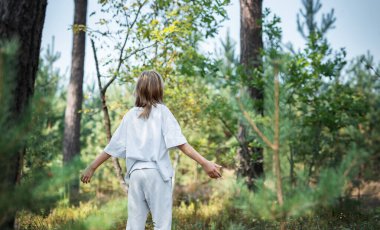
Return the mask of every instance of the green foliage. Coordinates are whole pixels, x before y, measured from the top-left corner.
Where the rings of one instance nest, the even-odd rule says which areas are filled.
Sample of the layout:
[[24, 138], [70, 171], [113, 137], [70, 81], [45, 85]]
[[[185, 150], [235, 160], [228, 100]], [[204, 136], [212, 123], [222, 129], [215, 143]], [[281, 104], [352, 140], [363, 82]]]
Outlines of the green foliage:
[[72, 29], [75, 34], [78, 34], [80, 32], [86, 32], [86, 26], [81, 24], [74, 24], [71, 29]]
[[354, 93], [361, 101], [360, 107], [362, 108], [361, 116], [355, 128], [359, 130], [359, 134], [355, 136], [355, 140], [357, 140], [358, 144], [368, 152], [370, 156], [369, 160], [363, 165], [363, 174], [365, 178], [372, 180], [378, 180], [379, 170], [378, 165], [380, 161], [380, 146], [378, 145], [380, 136], [379, 118], [378, 114], [380, 113], [380, 96], [379, 92], [380, 86], [380, 76], [379, 74], [380, 64], [375, 65], [372, 56], [368, 53], [367, 55], [363, 55], [353, 60], [349, 70], [349, 74], [347, 77], [347, 85], [352, 89]]
[[[344, 49], [334, 53], [323, 34], [318, 30], [314, 30], [307, 38], [306, 48], [297, 52], [287, 53], [280, 44], [281, 38], [281, 31], [277, 25], [280, 21], [276, 16], [273, 20], [264, 20], [264, 30], [266, 34], [266, 46], [263, 52], [263, 82], [265, 95], [264, 102], [265, 111], [263, 117], [249, 111], [248, 112], [264, 135], [273, 143], [275, 126], [274, 109], [275, 104], [273, 79], [277, 73], [279, 78], [280, 148], [281, 175], [284, 204], [279, 203], [277, 178], [274, 174], [274, 163], [272, 149], [264, 140], [260, 138], [260, 145], [264, 147], [265, 178], [256, 181], [257, 191], [253, 192], [244, 190], [242, 195], [236, 201], [235, 205], [243, 210], [245, 214], [265, 220], [285, 221], [290, 218], [298, 218], [309, 215], [315, 214], [316, 210], [333, 206], [340, 197], [344, 197], [353, 178], [358, 174], [359, 166], [363, 164], [370, 155], [368, 148], [363, 147], [361, 134], [357, 127], [364, 121], [363, 117], [366, 113], [366, 98], [347, 84], [341, 82], [342, 70], [347, 63]], [[252, 102], [246, 94], [240, 94], [245, 108], [252, 108]], [[266, 18], [270, 13], [266, 12]]]
[[[304, 1], [306, 19], [297, 18], [306, 40], [306, 48], [296, 51], [281, 44], [281, 19], [265, 10], [263, 24], [265, 48], [262, 52], [263, 68], [250, 72], [263, 80], [249, 81], [238, 60], [235, 43], [228, 33], [214, 59], [199, 51], [199, 44], [206, 36], [213, 36], [226, 14], [224, 7], [230, 1], [135, 1], [107, 0], [98, 1], [102, 6], [99, 12], [92, 12], [90, 17], [98, 22], [94, 28], [86, 28], [75, 25], [72, 29], [87, 32], [96, 43], [96, 48], [106, 50], [100, 59], [100, 73], [103, 82], [117, 76], [119, 84], [112, 84], [107, 92], [107, 100], [114, 131], [118, 122], [133, 104], [132, 92], [135, 79], [142, 70], [154, 68], [164, 76], [165, 86], [164, 100], [178, 119], [189, 142], [206, 158], [217, 162], [227, 168], [235, 169], [235, 154], [240, 144], [237, 136], [239, 119], [243, 118], [234, 97], [240, 95], [246, 108], [252, 108], [254, 103], [244, 94], [239, 94], [240, 89], [250, 84], [265, 87], [264, 116], [247, 111], [269, 140], [273, 140], [273, 76], [278, 69], [280, 84], [280, 154], [284, 199], [282, 207], [277, 202], [276, 179], [273, 174], [272, 152], [253, 130], [248, 130], [249, 147], [264, 146], [265, 177], [257, 181], [257, 192], [250, 192], [242, 180], [235, 180], [234, 170], [222, 172], [225, 179], [209, 182], [201, 167], [182, 155], [176, 173], [176, 189], [194, 188], [182, 191], [173, 210], [173, 229], [270, 229], [279, 227], [279, 220], [285, 220], [288, 229], [313, 229], [376, 228], [379, 224], [379, 211], [368, 212], [357, 202], [350, 199], [351, 186], [360, 185], [360, 180], [355, 180], [359, 172], [366, 179], [378, 179], [379, 150], [379, 70], [369, 54], [347, 63], [345, 49], [334, 51], [325, 36], [335, 21], [332, 10], [318, 26], [313, 15], [321, 9], [319, 1]], [[24, 141], [27, 145], [22, 182], [15, 190], [2, 189], [0, 201], [1, 217], [7, 212], [19, 210], [18, 221], [21, 229], [94, 229], [101, 225], [106, 229], [125, 228], [127, 203], [123, 194], [109, 161], [97, 170], [90, 184], [81, 186], [82, 201], [79, 207], [69, 206], [62, 185], [79, 176], [85, 162], [89, 163], [107, 144], [102, 119], [101, 104], [95, 84], [85, 89], [81, 133], [81, 158], [62, 168], [61, 163], [61, 137], [63, 126], [64, 94], [57, 79], [64, 77], [53, 65], [59, 56], [50, 46], [41, 60], [30, 118], [11, 129], [6, 112], [10, 101], [15, 60], [13, 56], [17, 45], [1, 45], [0, 70], [0, 127], [5, 135], [0, 140], [1, 162], [7, 162], [5, 153], [9, 153]], [[151, 219], [146, 228], [151, 229]]]
[[[290, 145], [292, 149], [294, 164], [301, 162], [304, 164], [304, 174], [308, 175], [309, 179], [318, 175], [321, 167], [328, 166], [334, 167], [340, 162], [347, 151], [346, 146], [355, 139], [350, 138], [344, 130], [353, 126], [357, 126], [362, 119], [363, 114], [366, 112], [364, 98], [355, 92], [351, 87], [341, 82], [342, 74], [342, 69], [346, 66], [347, 62], [345, 58], [346, 53], [344, 49], [334, 52], [328, 43], [324, 33], [328, 30], [318, 29], [312, 26], [316, 23], [307, 21], [306, 23], [309, 29], [306, 46], [303, 50], [295, 53], [289, 62], [288, 69], [285, 79], [287, 86], [288, 93], [287, 102], [294, 117], [298, 121], [294, 125], [293, 141]], [[304, 6], [308, 15], [315, 15], [316, 11], [309, 7]], [[310, 19], [305, 16], [306, 20]]]
[[[15, 108], [12, 107], [14, 100], [14, 92], [16, 87], [15, 82], [17, 70], [15, 69], [17, 57], [18, 45], [17, 41], [11, 41], [9, 42], [1, 41], [0, 46], [0, 52], [1, 57], [0, 62], [0, 82], [1, 80], [0, 88], [1, 86], [0, 95], [0, 106], [1, 114], [0, 118], [2, 133], [9, 133], [1, 139], [0, 145], [2, 146], [2, 152], [1, 156], [5, 158], [0, 162], [5, 162], [15, 150], [19, 148], [21, 144], [25, 137], [22, 133], [26, 127], [25, 123], [20, 123], [18, 124], [16, 120], [12, 119], [10, 110]], [[26, 120], [27, 115], [24, 116]]]
[[0, 131], [4, 134], [0, 140], [0, 147], [1, 151], [0, 156], [0, 163], [3, 170], [1, 175], [0, 194], [0, 215], [3, 217], [13, 216], [18, 208], [28, 206], [27, 204], [23, 203], [23, 199], [19, 199], [21, 194], [26, 191], [25, 188], [21, 189], [14, 185], [14, 173], [15, 169], [11, 167], [10, 161], [18, 158], [14, 157], [23, 146], [23, 144], [30, 130], [30, 106], [26, 106], [24, 113], [18, 116], [14, 116], [11, 111], [15, 111], [14, 96], [17, 87], [15, 82], [17, 71], [16, 65], [17, 61], [17, 54], [19, 47], [17, 40], [12, 41], [0, 41], [0, 123]]
[[[88, 215], [82, 217], [80, 216], [76, 217], [79, 218], [74, 222], [67, 222], [62, 225], [59, 225], [59, 229], [98, 229], [100, 225], [102, 229], [114, 229], [115, 225], [124, 227], [125, 223], [119, 221], [125, 219], [125, 215], [127, 212], [127, 203], [124, 197], [120, 198], [113, 199], [102, 205], [99, 209], [95, 206], [93, 210], [90, 209]], [[82, 209], [78, 209], [79, 212]]]
[[[229, 229], [233, 230], [240, 229], [275, 229], [279, 227], [279, 222], [259, 219], [256, 217], [252, 217], [250, 213], [246, 214], [243, 209], [239, 208], [252, 203], [243, 202], [238, 208], [233, 204], [238, 200], [245, 201], [250, 200], [252, 193], [250, 193], [242, 180], [235, 180], [229, 172], [225, 172], [226, 176], [223, 181], [214, 181], [210, 183], [211, 191], [211, 199], [206, 202], [199, 200], [194, 200], [187, 204], [183, 203], [173, 207], [173, 229]], [[62, 205], [58, 205], [52, 212], [45, 216], [33, 214], [25, 211], [21, 212], [18, 221], [21, 230], [48, 229], [95, 229], [100, 226], [104, 229], [120, 229], [125, 228], [127, 215], [127, 203], [124, 197], [116, 197], [118, 196], [105, 199], [95, 199], [87, 202], [83, 202], [77, 207]], [[311, 214], [304, 214], [303, 217], [293, 218], [289, 218], [286, 223], [287, 229], [377, 229], [380, 225], [379, 212], [374, 210], [370, 211], [363, 211], [355, 200], [344, 200], [334, 207], [320, 208]], [[147, 230], [153, 229], [151, 215], [149, 215], [146, 225]]]
[[23, 169], [24, 176], [28, 176], [28, 171], [31, 169], [46, 167], [53, 162], [58, 163], [61, 159], [63, 124], [63, 117], [65, 105], [65, 92], [59, 90], [59, 80], [63, 77], [59, 70], [54, 67], [54, 63], [60, 58], [60, 54], [54, 50], [54, 37], [52, 44], [47, 47], [42, 59], [40, 57], [39, 65], [35, 85], [35, 100], [33, 100], [32, 110], [32, 123], [34, 124], [33, 128], [27, 137], [27, 145], [25, 157], [24, 171]]
[[[298, 30], [304, 38], [306, 38], [315, 33], [319, 33], [324, 34], [329, 30], [334, 28], [334, 24], [336, 20], [334, 13], [334, 8], [327, 14], [322, 14], [321, 23], [318, 27], [315, 17], [322, 7], [320, 0], [302, 0], [303, 8], [304, 6], [304, 11], [300, 10], [299, 14], [297, 14], [297, 24]], [[300, 14], [304, 20], [304, 22], [301, 21]], [[304, 27], [306, 27], [307, 32], [306, 32]]]
[[[87, 28], [90, 36], [99, 44], [101, 49], [105, 48], [109, 49], [101, 66], [102, 75], [117, 75], [123, 82], [131, 82], [142, 69], [151, 68], [157, 68], [161, 69], [161, 73], [166, 76], [172, 76], [176, 74], [175, 69], [190, 69], [190, 66], [177, 68], [177, 66], [186, 64], [185, 61], [176, 62], [179, 59], [188, 61], [202, 59], [202, 56], [194, 50], [200, 37], [214, 36], [221, 22], [226, 16], [226, 12], [224, 8], [230, 1], [212, 1], [208, 0], [190, 1], [169, 1], [165, 0], [155, 1], [134, 1], [128, 2], [121, 0], [113, 0], [111, 1], [101, 2], [102, 6], [100, 12], [94, 12], [90, 15], [98, 21], [97, 29]], [[109, 28], [117, 28], [115, 31]], [[202, 71], [203, 67], [198, 69]]]
[[[209, 58], [199, 52], [198, 45], [202, 38], [215, 35], [217, 29], [226, 16], [224, 8], [230, 1], [134, 1], [128, 2], [117, 0], [101, 2], [102, 6], [100, 12], [93, 12], [91, 17], [99, 22], [96, 29], [87, 28], [88, 33], [96, 43], [97, 48], [110, 50], [105, 56], [100, 58], [100, 74], [103, 81], [116, 76], [120, 83], [123, 84], [122, 88], [116, 87], [112, 89], [125, 92], [126, 102], [117, 104], [127, 107], [133, 106], [133, 99], [131, 94], [136, 79], [142, 70], [155, 69], [163, 76], [165, 83], [164, 101], [171, 109], [179, 121], [189, 141], [207, 156], [214, 156], [214, 152], [224, 152], [228, 150], [229, 145], [220, 145], [225, 140], [220, 134], [220, 123], [216, 126], [208, 126], [216, 123], [211, 115], [202, 113], [212, 101], [209, 91], [200, 78], [204, 78], [216, 70], [215, 63]], [[108, 97], [107, 102], [110, 106], [121, 100], [117, 97]], [[114, 115], [113, 107], [109, 112]], [[95, 111], [93, 106], [89, 111]]]
[[[13, 102], [12, 96], [14, 92], [14, 81], [17, 68], [15, 60], [17, 52], [17, 42], [4, 43], [0, 45], [0, 77], [1, 95], [0, 99], [2, 112], [0, 118], [0, 127], [2, 132], [7, 134], [2, 137], [0, 142], [1, 152], [1, 167], [9, 173], [9, 161], [13, 159], [12, 155], [17, 153], [17, 150], [26, 143], [31, 145], [26, 148], [25, 166], [22, 170], [22, 176], [20, 182], [15, 185], [6, 183], [6, 180], [2, 179], [2, 183], [0, 189], [0, 208], [2, 217], [9, 216], [21, 210], [43, 215], [48, 213], [64, 195], [62, 185], [68, 182], [72, 179], [78, 177], [78, 169], [85, 167], [79, 159], [74, 159], [73, 163], [62, 168], [60, 161], [55, 160], [59, 151], [56, 145], [60, 139], [56, 131], [51, 130], [53, 125], [49, 126], [59, 119], [59, 117], [54, 119], [54, 109], [57, 104], [49, 100], [59, 98], [56, 94], [57, 86], [55, 80], [57, 77], [51, 67], [42, 63], [38, 74], [40, 78], [36, 83], [36, 90], [32, 98], [23, 113], [16, 119], [10, 117], [10, 109]], [[59, 57], [48, 55], [46, 59], [48, 62], [52, 63]], [[4, 172], [3, 177], [8, 174]]]
[[124, 227], [125, 229], [125, 223], [124, 218], [127, 213], [127, 204], [124, 197], [117, 197], [112, 199], [101, 200], [94, 199], [87, 202], [80, 202], [79, 206], [75, 207], [73, 206], [68, 206], [62, 203], [57, 204], [54, 210], [44, 215], [33, 214], [25, 210], [19, 213], [18, 221], [20, 228], [24, 230], [29, 229], [80, 229], [95, 229], [102, 225], [102, 229], [115, 229], [115, 226]]

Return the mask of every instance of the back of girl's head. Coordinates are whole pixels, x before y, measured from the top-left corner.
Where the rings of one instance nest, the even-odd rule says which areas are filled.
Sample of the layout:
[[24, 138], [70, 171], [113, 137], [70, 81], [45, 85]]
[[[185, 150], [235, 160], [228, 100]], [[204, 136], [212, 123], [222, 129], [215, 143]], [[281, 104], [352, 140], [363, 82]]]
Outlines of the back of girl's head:
[[144, 107], [143, 112], [138, 116], [146, 119], [148, 118], [153, 105], [154, 107], [158, 103], [163, 103], [163, 95], [164, 85], [163, 80], [160, 74], [154, 70], [147, 71], [143, 71], [138, 78], [135, 89], [134, 93], [135, 99], [135, 107]]

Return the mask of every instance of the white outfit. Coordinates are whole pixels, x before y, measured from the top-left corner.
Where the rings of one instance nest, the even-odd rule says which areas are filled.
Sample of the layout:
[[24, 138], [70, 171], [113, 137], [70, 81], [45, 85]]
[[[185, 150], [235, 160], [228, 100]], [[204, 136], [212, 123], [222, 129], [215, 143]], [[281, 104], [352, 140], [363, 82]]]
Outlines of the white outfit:
[[146, 219], [145, 214], [147, 205], [149, 206], [154, 220], [158, 223], [165, 223], [167, 227], [155, 227], [155, 229], [170, 229], [171, 223], [171, 206], [172, 202], [171, 185], [171, 178], [173, 175], [173, 170], [170, 159], [169, 150], [187, 142], [181, 130], [179, 123], [169, 109], [163, 104], [158, 104], [152, 107], [148, 120], [137, 117], [144, 109], [140, 107], [134, 107], [127, 112], [113, 135], [109, 143], [104, 150], [109, 155], [120, 158], [126, 158], [126, 165], [127, 171], [124, 179], [129, 186], [128, 203], [128, 222], [136, 223], [132, 225], [127, 225], [127, 229], [145, 229], [137, 226], [145, 226]]
[[172, 222], [172, 181], [163, 181], [158, 170], [154, 168], [146, 168], [135, 170], [131, 175], [131, 181], [128, 192], [128, 218], [126, 228], [126, 230], [144, 230], [148, 212], [151, 211], [154, 228], [156, 230], [170, 230]]
[[152, 161], [136, 161], [136, 162], [132, 167], [129, 173], [130, 176], [132, 172], [137, 169], [150, 168], [154, 168], [158, 169], [156, 162]]

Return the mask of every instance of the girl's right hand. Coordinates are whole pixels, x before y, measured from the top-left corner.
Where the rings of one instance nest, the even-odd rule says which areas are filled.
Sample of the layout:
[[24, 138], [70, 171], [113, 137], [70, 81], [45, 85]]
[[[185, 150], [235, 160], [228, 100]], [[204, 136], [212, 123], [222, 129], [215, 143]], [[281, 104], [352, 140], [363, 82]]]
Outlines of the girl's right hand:
[[219, 170], [222, 166], [219, 165], [213, 162], [206, 160], [206, 161], [202, 166], [205, 171], [210, 177], [215, 179], [219, 178], [223, 177], [222, 176]]
[[90, 167], [87, 167], [81, 176], [81, 181], [84, 183], [89, 183], [91, 179], [91, 178], [93, 175], [95, 170], [93, 169], [89, 166]]

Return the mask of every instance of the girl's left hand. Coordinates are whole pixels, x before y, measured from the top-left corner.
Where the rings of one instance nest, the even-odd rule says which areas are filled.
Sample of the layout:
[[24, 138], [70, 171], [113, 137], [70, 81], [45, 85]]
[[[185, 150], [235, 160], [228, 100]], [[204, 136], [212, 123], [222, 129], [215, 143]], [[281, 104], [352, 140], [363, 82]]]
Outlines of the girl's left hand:
[[90, 167], [87, 167], [84, 172], [81, 176], [81, 181], [84, 183], [89, 183], [95, 171], [95, 170]]
[[205, 171], [209, 176], [210, 177], [215, 179], [222, 178], [222, 176], [219, 170], [219, 169], [223, 167], [213, 162], [206, 160], [206, 161], [202, 166]]

